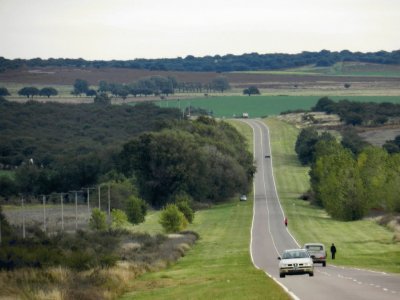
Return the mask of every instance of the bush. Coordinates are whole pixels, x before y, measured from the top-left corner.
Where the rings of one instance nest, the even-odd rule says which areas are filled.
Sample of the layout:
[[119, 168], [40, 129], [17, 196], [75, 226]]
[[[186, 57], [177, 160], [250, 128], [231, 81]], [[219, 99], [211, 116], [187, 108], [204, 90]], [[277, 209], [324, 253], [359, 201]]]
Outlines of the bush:
[[126, 209], [126, 213], [129, 221], [133, 224], [138, 224], [144, 222], [147, 211], [147, 206], [145, 202], [141, 199], [135, 196], [131, 196], [128, 200]]
[[194, 212], [189, 203], [191, 203], [191, 197], [185, 194], [181, 195], [179, 195], [175, 197], [175, 201], [177, 208], [178, 206], [179, 211], [183, 213], [185, 217], [190, 224], [193, 222], [194, 218]]
[[173, 204], [169, 204], [162, 212], [160, 216], [159, 222], [162, 226], [165, 232], [168, 233], [173, 233], [178, 232], [186, 228], [188, 223], [188, 222], [183, 213], [178, 209], [177, 205]]
[[94, 208], [92, 212], [92, 214], [89, 223], [90, 228], [94, 230], [106, 230], [107, 228], [107, 226], [106, 213], [97, 208]]
[[112, 221], [112, 225], [111, 223], [112, 228], [122, 228], [128, 224], [129, 223], [127, 214], [123, 211], [118, 209], [113, 209], [111, 213]]

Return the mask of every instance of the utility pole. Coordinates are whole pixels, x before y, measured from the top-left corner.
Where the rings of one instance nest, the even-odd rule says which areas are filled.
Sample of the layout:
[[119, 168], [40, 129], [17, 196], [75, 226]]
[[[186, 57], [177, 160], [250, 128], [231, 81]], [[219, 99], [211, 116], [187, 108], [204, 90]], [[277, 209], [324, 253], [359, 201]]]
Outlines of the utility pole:
[[86, 188], [87, 194], [87, 205], [88, 213], [90, 216], [90, 190], [94, 190], [96, 188]]
[[111, 199], [110, 188], [110, 184], [108, 184], [108, 215], [110, 218], [111, 208]]
[[46, 201], [46, 196], [44, 195], [42, 196], [43, 202], [43, 231], [46, 232], [46, 205], [45, 207], [46, 203], [45, 205]]
[[25, 219], [24, 204], [24, 199], [22, 195], [21, 199], [22, 211], [22, 236], [24, 240], [26, 236], [25, 231]]
[[101, 209], [101, 203], [100, 201], [101, 197], [101, 193], [100, 195], [101, 189], [100, 190], [101, 186], [99, 184], [98, 189], [98, 207], [100, 211]]
[[63, 206], [63, 193], [60, 193], [60, 197], [61, 209], [61, 221], [62, 231], [64, 231], [64, 221]]
[[71, 193], [75, 193], [75, 228], [77, 231], [78, 227], [78, 220], [77, 213], [78, 215], [77, 206], [77, 193], [81, 191], [70, 191]]

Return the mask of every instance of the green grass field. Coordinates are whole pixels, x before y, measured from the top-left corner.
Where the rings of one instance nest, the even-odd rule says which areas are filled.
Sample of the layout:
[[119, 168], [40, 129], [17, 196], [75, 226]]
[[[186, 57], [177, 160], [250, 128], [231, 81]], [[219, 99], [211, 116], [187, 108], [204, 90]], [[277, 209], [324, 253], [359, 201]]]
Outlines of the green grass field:
[[337, 258], [334, 264], [348, 266], [352, 266], [389, 272], [400, 273], [400, 244], [393, 241], [394, 233], [388, 229], [379, 225], [371, 219], [351, 222], [341, 222], [333, 220], [321, 209], [311, 206], [308, 202], [298, 199], [298, 196], [309, 189], [308, 168], [300, 165], [294, 151], [294, 145], [298, 132], [297, 128], [271, 118], [266, 121], [270, 129], [275, 178], [281, 202], [288, 217], [290, 230], [301, 244], [308, 242], [322, 242], [328, 247], [333, 241], [338, 248]]
[[[288, 295], [271, 279], [262, 271], [255, 269], [251, 261], [249, 250], [250, 232], [252, 217], [252, 201], [240, 202], [236, 199], [229, 203], [218, 205], [211, 209], [196, 212], [194, 223], [187, 229], [196, 231], [200, 234], [200, 238], [195, 246], [187, 254], [174, 265], [160, 272], [149, 273], [132, 282], [131, 292], [126, 294], [122, 299], [291, 299]], [[157, 223], [159, 213], [152, 212], [146, 219], [145, 223], [135, 227], [136, 231], [147, 231], [154, 234], [161, 232], [161, 226]], [[246, 125], [236, 122], [238, 127], [251, 139], [252, 132]]]
[[[213, 112], [214, 117], [223, 118], [231, 118], [235, 116], [240, 117], [244, 111], [248, 113], [250, 118], [277, 115], [284, 111], [300, 109], [308, 110], [316, 104], [321, 97], [319, 96], [264, 96], [229, 96], [207, 97], [179, 100], [157, 101], [156, 103], [163, 107], [174, 107], [182, 109], [189, 106], [200, 107]], [[384, 102], [400, 103], [400, 97], [392, 96], [329, 96], [333, 100], [338, 101], [343, 99], [347, 99], [351, 101], [368, 102], [375, 102], [379, 103]]]

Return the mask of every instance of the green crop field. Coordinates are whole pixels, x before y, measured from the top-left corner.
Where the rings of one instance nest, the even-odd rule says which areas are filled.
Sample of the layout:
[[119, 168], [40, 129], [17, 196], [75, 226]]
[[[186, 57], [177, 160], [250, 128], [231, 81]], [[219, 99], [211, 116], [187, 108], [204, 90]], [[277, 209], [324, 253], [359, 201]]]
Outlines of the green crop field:
[[299, 196], [309, 189], [308, 167], [300, 166], [294, 151], [294, 146], [298, 132], [296, 127], [269, 117], [266, 122], [270, 129], [275, 178], [277, 185], [279, 196], [289, 221], [289, 229], [301, 245], [307, 242], [322, 242], [328, 247], [333, 241], [338, 249], [337, 258], [334, 263], [338, 265], [352, 266], [389, 272], [400, 273], [400, 244], [393, 239], [394, 232], [385, 227], [379, 225], [372, 219], [349, 222], [342, 222], [331, 219], [324, 210], [310, 205], [307, 201], [299, 200]]
[[[247, 112], [250, 118], [277, 115], [284, 111], [301, 109], [308, 110], [315, 105], [317, 101], [322, 97], [318, 96], [264, 96], [227, 96], [194, 98], [190, 99], [161, 101], [155, 102], [162, 107], [174, 107], [182, 109], [190, 106], [195, 107], [199, 107], [213, 113], [214, 117], [223, 118], [241, 117], [243, 112]], [[400, 103], [400, 96], [330, 96], [331, 99], [337, 101], [344, 99], [351, 101], [370, 102], [375, 102], [379, 103], [384, 102]]]

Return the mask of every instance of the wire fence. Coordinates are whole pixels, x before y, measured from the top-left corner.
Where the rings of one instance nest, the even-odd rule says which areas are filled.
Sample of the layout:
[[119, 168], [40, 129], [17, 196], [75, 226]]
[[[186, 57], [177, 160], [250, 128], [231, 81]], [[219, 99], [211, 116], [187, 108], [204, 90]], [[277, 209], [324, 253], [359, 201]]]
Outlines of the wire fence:
[[[106, 211], [109, 223], [111, 219], [111, 188], [109, 184], [105, 190], [104, 186], [100, 186], [62, 193], [47, 195], [41, 195], [37, 197], [21, 196], [18, 202], [14, 202], [3, 207], [3, 213], [9, 224], [13, 226], [20, 234], [22, 238], [26, 238], [29, 231], [34, 228], [40, 228], [45, 234], [50, 234], [62, 231], [73, 232], [82, 229], [88, 229], [91, 215], [94, 208]], [[0, 218], [0, 245], [2, 240], [2, 226]]]

